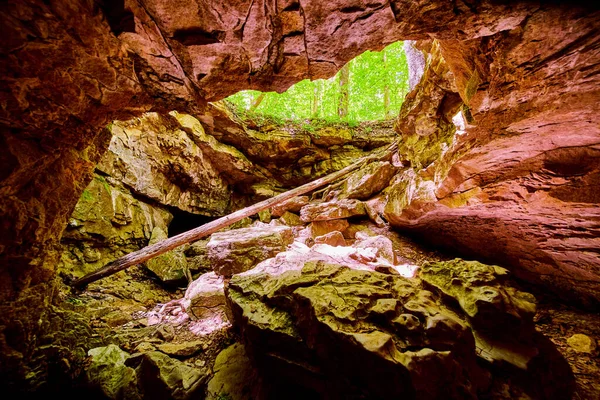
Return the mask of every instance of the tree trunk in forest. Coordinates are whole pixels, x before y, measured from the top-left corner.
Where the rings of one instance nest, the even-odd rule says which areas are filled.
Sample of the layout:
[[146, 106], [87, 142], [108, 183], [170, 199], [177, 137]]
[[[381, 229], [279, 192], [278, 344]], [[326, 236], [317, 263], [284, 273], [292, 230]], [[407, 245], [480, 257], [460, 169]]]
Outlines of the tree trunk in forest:
[[260, 202], [249, 207], [240, 210], [196, 228], [164, 240], [131, 253], [109, 263], [100, 269], [71, 282], [72, 287], [84, 287], [90, 283], [111, 275], [134, 265], [140, 264], [158, 256], [184, 244], [192, 242], [209, 235], [236, 222], [295, 197], [309, 192], [331, 183], [344, 176], [356, 170], [371, 161], [384, 159], [397, 150], [397, 143], [394, 143], [385, 150], [360, 159], [356, 162], [345, 168], [309, 183]]
[[266, 93], [263, 92], [253, 101], [249, 111], [254, 111], [261, 103], [264, 100], [265, 96]]
[[382, 57], [384, 72], [385, 79], [384, 86], [384, 114], [386, 121], [392, 118], [390, 107], [390, 92], [388, 64], [387, 59], [386, 51], [385, 48], [382, 52]]
[[321, 104], [322, 86], [323, 83], [322, 80], [318, 80], [314, 82], [313, 93], [313, 97], [311, 113], [311, 118], [315, 119], [319, 117], [319, 108]]
[[344, 120], [348, 117], [349, 99], [349, 75], [350, 63], [348, 63], [340, 70], [339, 81], [339, 92], [338, 111], [338, 115], [340, 119]]

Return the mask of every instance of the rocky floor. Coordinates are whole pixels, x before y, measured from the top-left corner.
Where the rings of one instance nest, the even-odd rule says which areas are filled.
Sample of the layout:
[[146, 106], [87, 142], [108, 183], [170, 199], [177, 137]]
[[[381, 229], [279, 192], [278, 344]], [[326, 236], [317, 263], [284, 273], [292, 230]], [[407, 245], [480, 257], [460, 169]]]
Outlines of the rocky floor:
[[[257, 388], [233, 376], [255, 376], [242, 345], [236, 344], [240, 339], [227, 321], [201, 321], [189, 319], [181, 303], [186, 288], [165, 288], [142, 268], [136, 267], [91, 285], [86, 291], [70, 296], [66, 299], [71, 306], [90, 317], [92, 327], [104, 343], [116, 345], [129, 354], [160, 352], [201, 373], [198, 385], [203, 387], [192, 398], [220, 398], [219, 392], [225, 388], [235, 396], [251, 399]], [[600, 337], [600, 322], [596, 314], [569, 307], [542, 293], [535, 293], [538, 303], [538, 311], [535, 318], [536, 329], [552, 341], [573, 370], [577, 386], [574, 399], [600, 399], [600, 360], [598, 349], [591, 347], [588, 353], [570, 339], [575, 334], [582, 334], [591, 339]], [[452, 256], [427, 249], [411, 239], [368, 223], [370, 229], [391, 239], [397, 257], [401, 260], [421, 266], [426, 261], [449, 260]], [[489, 398], [528, 398], [520, 389], [513, 387], [509, 379], [495, 378]], [[215, 360], [225, 348], [220, 361]]]
[[535, 294], [538, 301], [538, 310], [535, 318], [536, 328], [553, 342], [559, 351], [569, 364], [573, 372], [576, 384], [575, 400], [600, 399], [600, 353], [596, 345], [586, 346], [586, 339], [582, 337], [582, 345], [577, 345], [577, 336], [573, 342], [573, 335], [585, 335], [589, 340], [597, 342], [600, 338], [600, 319], [597, 313], [582, 310], [562, 304], [552, 297], [536, 292]]

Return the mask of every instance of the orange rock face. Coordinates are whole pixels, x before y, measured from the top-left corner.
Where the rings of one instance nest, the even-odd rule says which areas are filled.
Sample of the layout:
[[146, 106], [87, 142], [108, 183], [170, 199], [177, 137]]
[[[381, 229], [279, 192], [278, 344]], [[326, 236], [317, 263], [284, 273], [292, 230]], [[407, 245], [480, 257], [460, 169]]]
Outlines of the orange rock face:
[[[416, 178], [409, 179], [413, 186], [399, 184], [386, 209], [388, 219], [394, 226], [417, 233], [426, 240], [464, 255], [505, 265], [523, 279], [542, 285], [563, 297], [594, 308], [600, 304], [600, 216], [598, 184], [600, 177], [600, 127], [598, 123], [600, 91], [600, 52], [596, 49], [600, 36], [594, 27], [600, 15], [574, 10], [563, 13], [553, 9], [540, 9], [517, 28], [498, 34], [470, 41], [439, 41], [439, 49], [453, 78], [454, 88], [468, 108], [466, 133], [456, 136], [446, 152], [425, 170], [417, 171]], [[445, 128], [441, 123], [422, 136], [423, 142]], [[417, 121], [404, 120], [403, 128], [410, 133], [419, 127]], [[431, 61], [429, 69], [440, 68], [436, 61], [442, 61], [438, 55]], [[441, 101], [432, 105], [439, 110], [444, 105]], [[415, 93], [408, 98], [418, 98], [423, 94]], [[555, 19], [557, 24], [546, 24]], [[420, 91], [427, 93], [426, 85]]]

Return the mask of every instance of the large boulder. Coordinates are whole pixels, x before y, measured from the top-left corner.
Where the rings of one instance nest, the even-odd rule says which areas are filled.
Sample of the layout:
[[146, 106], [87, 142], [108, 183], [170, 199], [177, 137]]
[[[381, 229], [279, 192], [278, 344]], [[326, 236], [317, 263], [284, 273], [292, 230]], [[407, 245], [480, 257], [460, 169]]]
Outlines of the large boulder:
[[62, 239], [62, 249], [59, 269], [64, 275], [79, 277], [96, 270], [126, 253], [135, 251], [147, 245], [155, 228], [166, 231], [173, 217], [166, 208], [155, 204], [151, 205], [135, 197], [123, 186], [111, 178], [96, 174], [83, 192], [70, 217]]
[[106, 399], [143, 399], [137, 388], [137, 378], [135, 370], [124, 363], [131, 356], [113, 343], [105, 347], [100, 347], [89, 350], [90, 363], [86, 369], [86, 378], [89, 385], [103, 395]]
[[345, 198], [365, 200], [387, 187], [391, 179], [396, 172], [396, 168], [386, 161], [379, 161], [371, 163], [355, 172], [346, 179], [338, 196], [340, 198]]
[[476, 362], [474, 339], [468, 326], [452, 312], [436, 302], [431, 292], [420, 289], [410, 281], [399, 276], [352, 269], [338, 265], [319, 262], [307, 262], [302, 269], [275, 276], [262, 273], [233, 277], [230, 283], [228, 297], [233, 313], [234, 322], [240, 329], [249, 353], [264, 374], [278, 380], [293, 379], [294, 384], [307, 388], [321, 395], [342, 398], [358, 394], [366, 398], [394, 399], [399, 398], [476, 398], [476, 391], [485, 385], [485, 380]]
[[[145, 262], [144, 265], [162, 281], [168, 284], [174, 285], [183, 283], [191, 276], [187, 265], [187, 261], [182, 249], [178, 248], [159, 255]], [[152, 245], [160, 242], [168, 238], [167, 234], [160, 227], [154, 228], [148, 245]]]
[[117, 346], [113, 344], [107, 346], [91, 349], [88, 353], [91, 360], [86, 369], [86, 379], [88, 384], [96, 393], [104, 398], [116, 400], [121, 399], [177, 399], [181, 400], [194, 398], [200, 394], [208, 378], [207, 370], [202, 368], [193, 368], [178, 360], [158, 351], [150, 351], [137, 353], [132, 355], [122, 350]]
[[342, 199], [325, 202], [317, 203], [311, 203], [303, 207], [300, 212], [300, 219], [305, 222], [318, 221], [323, 221], [339, 219], [344, 219], [355, 216], [362, 216], [366, 215], [366, 211], [362, 202], [355, 199]]
[[[232, 277], [227, 294], [234, 324], [240, 331], [247, 350], [259, 372], [271, 381], [286, 382], [290, 379], [309, 394], [342, 399], [359, 392], [361, 398], [454, 398], [458, 399], [502, 396], [495, 385], [489, 386], [488, 373], [479, 366], [491, 366], [497, 380], [500, 376], [510, 377], [514, 389], [534, 398], [569, 399], [574, 389], [573, 378], [568, 365], [550, 341], [536, 332], [531, 322], [534, 309], [531, 295], [516, 290], [507, 280], [503, 269], [456, 260], [427, 267], [423, 275], [429, 278], [424, 288], [419, 279], [408, 279], [397, 274], [374, 272], [368, 260], [353, 258], [341, 262], [333, 247], [319, 256], [316, 244], [312, 249], [289, 251], [262, 263], [254, 269]], [[455, 264], [458, 271], [450, 271]]]
[[262, 261], [274, 256], [278, 253], [286, 250], [287, 246], [294, 241], [291, 227], [260, 224], [252, 227], [214, 233], [207, 245], [208, 257], [212, 264], [214, 271], [219, 275], [227, 277], [249, 270]]
[[222, 276], [217, 275], [213, 272], [209, 272], [202, 275], [188, 286], [182, 304], [189, 316], [193, 319], [200, 319], [212, 317], [215, 313], [223, 312], [225, 304], [224, 284], [224, 280]]

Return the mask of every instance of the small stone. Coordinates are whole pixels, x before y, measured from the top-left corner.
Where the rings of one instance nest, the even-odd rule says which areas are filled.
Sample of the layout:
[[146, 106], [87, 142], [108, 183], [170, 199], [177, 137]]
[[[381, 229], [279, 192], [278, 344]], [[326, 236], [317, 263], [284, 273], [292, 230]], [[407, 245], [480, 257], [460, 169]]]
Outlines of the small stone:
[[283, 213], [283, 214], [279, 219], [282, 223], [288, 226], [299, 226], [303, 225], [303, 223], [298, 215], [287, 211]]
[[596, 343], [594, 339], [586, 335], [582, 334], [575, 334], [566, 340], [568, 344], [574, 351], [581, 353], [585, 353], [592, 354], [596, 349]]
[[174, 343], [166, 343], [158, 345], [158, 350], [170, 356], [187, 357], [191, 356], [203, 349], [203, 343], [200, 341], [190, 341], [192, 342]]
[[341, 232], [337, 231], [334, 231], [329, 233], [315, 238], [315, 244], [327, 244], [334, 247], [339, 246], [346, 246], [345, 240]]

